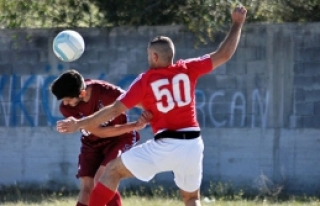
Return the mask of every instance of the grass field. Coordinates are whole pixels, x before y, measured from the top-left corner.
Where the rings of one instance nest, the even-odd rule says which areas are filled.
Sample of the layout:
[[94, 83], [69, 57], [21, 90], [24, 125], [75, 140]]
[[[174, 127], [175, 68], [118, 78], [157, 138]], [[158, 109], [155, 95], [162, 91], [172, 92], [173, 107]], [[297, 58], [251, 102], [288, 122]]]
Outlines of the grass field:
[[[223, 186], [218, 191], [215, 187], [215, 191], [211, 191], [209, 197], [212, 198], [202, 197], [201, 201], [203, 206], [256, 206], [260, 205], [267, 206], [320, 206], [320, 200], [318, 197], [296, 196], [284, 197], [284, 195], [271, 198], [265, 195], [253, 196], [245, 198], [242, 193], [238, 193], [230, 192], [227, 187]], [[0, 191], [0, 206], [75, 206], [77, 198], [78, 191], [66, 191], [56, 192], [41, 190], [35, 190], [33, 186], [26, 190], [18, 187], [3, 187]], [[123, 206], [182, 206], [184, 205], [179, 196], [178, 192], [175, 190], [169, 190], [159, 187], [155, 189], [149, 190], [145, 188], [126, 190], [122, 192], [123, 202]]]
[[[238, 201], [216, 201], [210, 202], [202, 201], [202, 206], [256, 206], [260, 205], [267, 206], [319, 206], [320, 204], [319, 200], [301, 201], [295, 201], [291, 200], [291, 201], [278, 202], [256, 201], [236, 200]], [[123, 202], [123, 206], [183, 206], [183, 203], [179, 200], [175, 199], [155, 198], [150, 199], [142, 197], [131, 197], [129, 198], [124, 198]], [[1, 206], [74, 206], [76, 201], [76, 197], [70, 197], [68, 198], [49, 198], [45, 200], [38, 202], [27, 201], [9, 202], [0, 203]]]
[[[63, 194], [55, 193], [49, 195], [40, 193], [38, 194], [34, 193], [30, 194], [8, 194], [4, 197], [0, 192], [0, 206], [75, 206], [77, 197], [76, 194], [71, 194], [67, 195]], [[219, 200], [211, 200], [208, 198], [202, 198], [202, 205], [205, 206], [256, 206], [260, 205], [267, 206], [320, 206], [320, 202], [318, 198], [303, 197], [297, 198], [291, 197], [290, 199], [283, 201], [269, 201], [260, 199], [258, 200], [253, 199], [249, 200], [236, 198], [236, 200], [225, 200], [222, 198]], [[131, 195], [123, 198], [123, 206], [183, 206], [182, 201], [177, 197], [148, 197]]]

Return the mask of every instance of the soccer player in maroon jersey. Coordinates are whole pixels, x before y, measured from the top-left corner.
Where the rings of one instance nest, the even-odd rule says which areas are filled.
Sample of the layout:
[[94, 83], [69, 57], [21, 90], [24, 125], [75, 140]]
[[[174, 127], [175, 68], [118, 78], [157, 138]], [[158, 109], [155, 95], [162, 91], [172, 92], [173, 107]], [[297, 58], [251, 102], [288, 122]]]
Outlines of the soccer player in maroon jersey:
[[155, 174], [171, 170], [174, 174], [174, 181], [180, 190], [185, 206], [200, 206], [200, 188], [202, 176], [203, 143], [198, 122], [196, 118], [195, 95], [195, 86], [199, 77], [210, 72], [230, 59], [236, 50], [241, 34], [241, 30], [246, 18], [246, 9], [238, 5], [231, 14], [232, 24], [228, 34], [217, 50], [199, 58], [184, 60], [173, 63], [174, 53], [174, 45], [170, 38], [161, 36], [155, 38], [148, 44], [148, 58], [150, 69], [138, 76], [125, 94], [121, 95], [115, 103], [83, 119], [71, 118], [57, 122], [57, 130], [62, 133], [73, 132], [80, 128], [85, 128], [99, 124], [139, 104], [152, 113], [153, 117], [150, 124], [155, 135], [153, 139], [133, 148], [110, 162], [107, 166], [104, 173], [95, 187], [90, 198], [89, 206], [102, 206], [111, 200], [117, 190], [120, 180], [124, 178], [135, 177], [144, 181], [149, 181]]
[[[141, 117], [139, 122], [128, 122], [127, 117], [125, 113], [121, 113], [113, 119], [96, 126], [80, 130], [82, 134], [81, 141], [82, 145], [79, 157], [78, 170], [77, 176], [81, 181], [81, 186], [78, 199], [77, 206], [83, 206], [88, 205], [90, 194], [94, 186], [104, 171], [106, 164], [136, 144], [140, 137], [136, 130], [144, 128], [147, 122], [146, 118]], [[97, 80], [83, 79], [82, 75], [75, 70], [68, 70], [59, 76], [51, 85], [51, 90], [58, 100], [62, 100], [60, 106], [60, 110], [64, 117], [71, 117], [82, 118], [90, 115], [104, 107], [112, 104], [124, 91], [118, 87], [104, 81]], [[117, 192], [111, 201], [106, 205], [111, 206], [121, 206], [121, 198], [119, 193]], [[149, 116], [144, 113], [145, 117]]]

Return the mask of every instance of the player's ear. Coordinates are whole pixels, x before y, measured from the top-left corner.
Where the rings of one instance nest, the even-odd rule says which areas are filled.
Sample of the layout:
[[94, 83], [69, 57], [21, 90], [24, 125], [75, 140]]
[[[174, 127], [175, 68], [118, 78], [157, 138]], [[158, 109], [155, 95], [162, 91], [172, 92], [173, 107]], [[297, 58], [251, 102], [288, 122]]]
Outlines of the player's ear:
[[155, 52], [151, 55], [153, 55], [153, 59], [156, 63], [158, 61], [159, 57], [157, 53]]
[[81, 90], [79, 96], [79, 97], [83, 97], [82, 98], [86, 96], [86, 90]]

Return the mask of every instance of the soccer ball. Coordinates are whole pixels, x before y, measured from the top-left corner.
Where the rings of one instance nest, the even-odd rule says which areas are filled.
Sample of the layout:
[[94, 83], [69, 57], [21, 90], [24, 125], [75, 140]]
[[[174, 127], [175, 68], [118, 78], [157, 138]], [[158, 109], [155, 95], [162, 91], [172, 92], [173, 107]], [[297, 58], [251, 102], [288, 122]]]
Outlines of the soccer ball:
[[53, 50], [55, 55], [61, 60], [65, 62], [72, 62], [80, 58], [84, 51], [85, 47], [84, 41], [82, 36], [77, 32], [72, 30], [65, 30], [57, 34], [53, 41]]

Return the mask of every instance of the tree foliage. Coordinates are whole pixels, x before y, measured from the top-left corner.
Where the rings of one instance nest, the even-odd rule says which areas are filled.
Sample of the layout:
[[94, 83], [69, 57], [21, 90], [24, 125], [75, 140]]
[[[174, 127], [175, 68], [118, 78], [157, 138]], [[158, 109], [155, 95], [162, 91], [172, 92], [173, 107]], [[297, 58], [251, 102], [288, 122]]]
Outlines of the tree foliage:
[[275, 15], [281, 17], [280, 21], [285, 22], [313, 22], [320, 21], [320, 15], [319, 11], [320, 7], [320, 0], [278, 0], [276, 5], [279, 5], [276, 10]]
[[25, 27], [32, 28], [59, 27], [92, 27], [96, 26], [100, 24], [97, 9], [93, 8], [95, 6], [88, 0], [0, 0], [0, 25], [4, 28], [21, 28]]
[[200, 37], [210, 37], [214, 31], [219, 31], [224, 25], [230, 21], [230, 13], [232, 8], [238, 4], [243, 4], [248, 9], [247, 22], [299, 22], [320, 21], [320, 0], [244, 0], [240, 2], [237, 0], [0, 0], [0, 25], [4, 28], [18, 28], [27, 27], [31, 28], [58, 27], [103, 27], [153, 25], [185, 25], [188, 29], [196, 34]]

